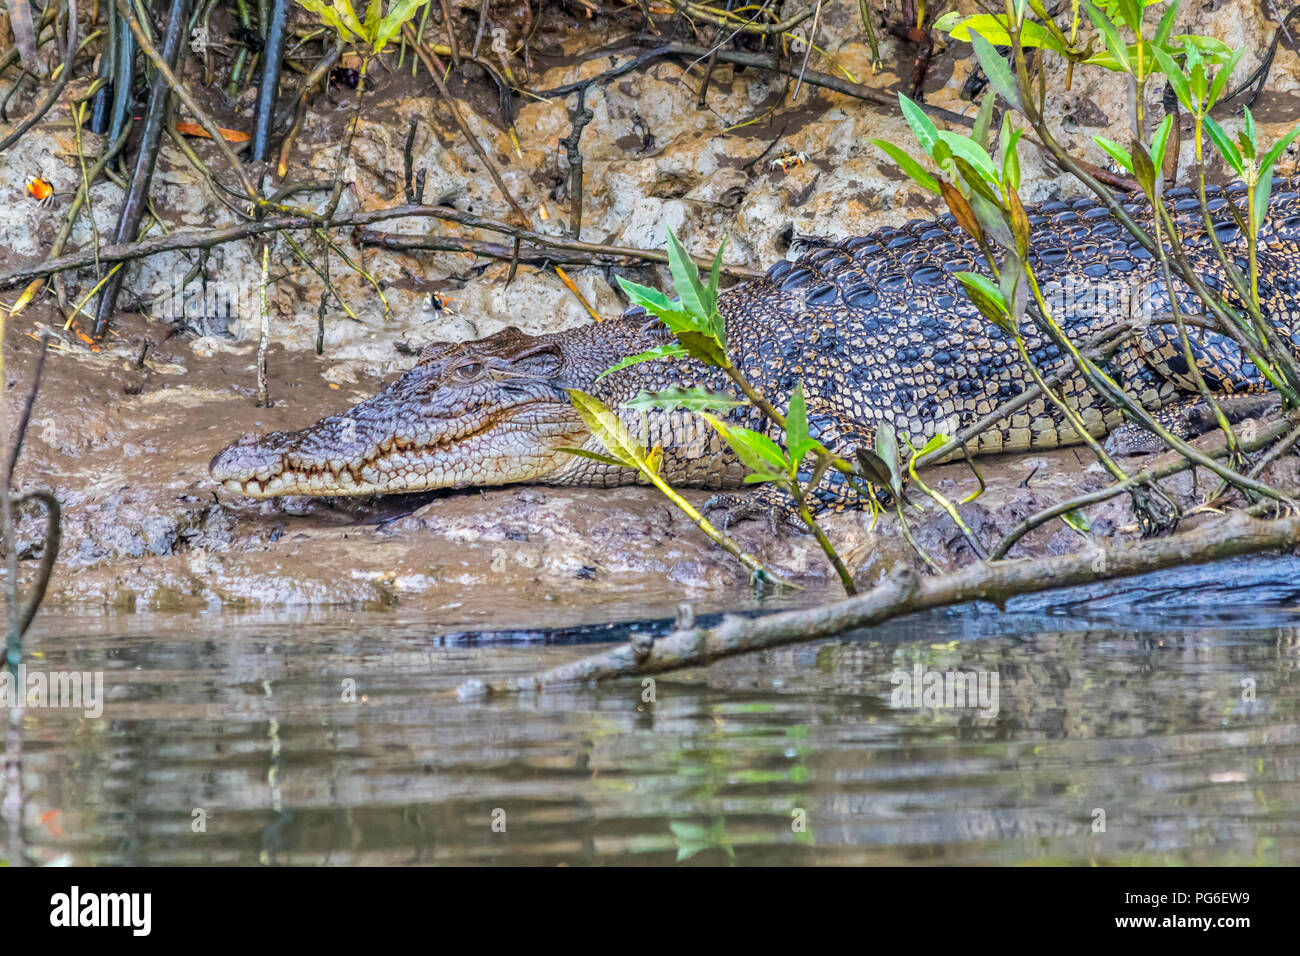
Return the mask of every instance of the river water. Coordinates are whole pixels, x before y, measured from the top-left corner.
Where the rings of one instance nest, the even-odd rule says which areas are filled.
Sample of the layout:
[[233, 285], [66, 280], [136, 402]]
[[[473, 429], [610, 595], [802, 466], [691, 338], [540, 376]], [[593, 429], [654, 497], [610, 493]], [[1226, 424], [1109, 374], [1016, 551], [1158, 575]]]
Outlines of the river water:
[[[839, 640], [777, 649], [658, 679], [651, 689], [637, 679], [512, 698], [459, 701], [453, 691], [464, 680], [516, 676], [595, 652], [627, 634], [622, 627], [470, 633], [400, 613], [80, 617], [44, 613], [28, 643], [30, 670], [103, 672], [103, 714], [29, 707], [23, 732], [27, 850], [39, 860], [85, 864], [662, 864], [1051, 863], [1300, 864], [1300, 577], [1296, 558], [1243, 561], [1013, 602], [1006, 610], [976, 605], [919, 615]], [[997, 695], [995, 708], [908, 706], [901, 677], [972, 673]], [[643, 618], [658, 619], [667, 608], [641, 608]]]

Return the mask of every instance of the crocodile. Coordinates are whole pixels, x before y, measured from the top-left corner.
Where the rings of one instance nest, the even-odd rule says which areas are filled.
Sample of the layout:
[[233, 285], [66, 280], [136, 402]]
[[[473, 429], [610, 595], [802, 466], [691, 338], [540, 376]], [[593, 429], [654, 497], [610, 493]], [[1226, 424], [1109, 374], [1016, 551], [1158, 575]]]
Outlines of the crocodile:
[[[746, 470], [701, 418], [682, 409], [644, 412], [623, 407], [639, 393], [677, 387], [728, 388], [723, 372], [691, 360], [655, 359], [602, 375], [622, 358], [671, 343], [673, 337], [659, 321], [633, 308], [620, 318], [538, 336], [510, 327], [477, 341], [429, 344], [401, 379], [340, 415], [331, 415], [301, 430], [242, 437], [213, 457], [209, 472], [226, 489], [257, 498], [285, 495], [366, 495], [525, 482], [609, 487], [638, 481], [637, 472], [565, 452], [565, 447], [602, 450], [569, 400], [569, 389], [585, 390], [616, 410], [640, 439], [663, 450], [662, 475], [675, 485], [723, 491], [714, 503], [744, 516], [747, 497], [725, 493], [742, 485]], [[719, 295], [731, 359], [760, 392], [783, 409], [798, 382], [803, 384], [812, 436], [846, 457], [873, 444], [876, 428], [884, 421], [918, 447], [935, 434], [953, 435], [1023, 392], [1033, 383], [1011, 336], [980, 316], [953, 274], [963, 270], [987, 272], [978, 246], [949, 214], [814, 247]], [[1171, 293], [1154, 258], [1097, 199], [1085, 198], [1030, 206], [1030, 260], [1050, 310], [1073, 342], [1083, 342], [1129, 322], [1137, 329], [1109, 354], [1107, 369], [1146, 409], [1166, 409], [1200, 394], [1177, 333], [1167, 320]], [[1258, 244], [1259, 291], [1264, 315], [1292, 346], [1300, 342], [1300, 177], [1276, 180]], [[968, 442], [975, 455], [1052, 448], [1081, 440], [1054, 404], [1037, 396]], [[1023, 336], [1030, 358], [1044, 375], [1060, 372], [1058, 391], [1095, 437], [1121, 427], [1122, 415], [1091, 391], [1056, 344], [1027, 325]], [[1229, 337], [1199, 325], [1188, 328], [1193, 358], [1209, 389], [1224, 395], [1262, 390], [1265, 379]], [[1187, 257], [1211, 289], [1231, 288], [1216, 257], [1196, 196], [1184, 188], [1166, 192]], [[1232, 213], [1245, 207], [1244, 188], [1210, 188], [1211, 227], [1230, 257], [1246, 268], [1247, 244]], [[832, 470], [809, 498], [817, 509], [861, 504], [859, 486]], [[730, 422], [766, 432], [769, 424], [751, 405], [729, 411]], [[1176, 280], [1172, 293], [1187, 316], [1202, 312], [1190, 290]], [[1123, 201], [1124, 211], [1150, 230], [1152, 210], [1142, 201]]]

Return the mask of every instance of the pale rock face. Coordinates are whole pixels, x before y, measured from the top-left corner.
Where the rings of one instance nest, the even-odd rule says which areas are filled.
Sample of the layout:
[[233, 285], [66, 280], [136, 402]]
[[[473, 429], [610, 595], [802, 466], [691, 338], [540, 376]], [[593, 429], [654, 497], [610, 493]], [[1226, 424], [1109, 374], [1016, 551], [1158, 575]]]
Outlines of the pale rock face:
[[[794, 83], [721, 64], [714, 69], [704, 110], [697, 107], [703, 67], [662, 61], [588, 90], [584, 104], [594, 114], [581, 139], [585, 177], [582, 240], [660, 249], [668, 226], [698, 253], [712, 252], [727, 236], [727, 260], [761, 269], [786, 254], [792, 233], [842, 238], [941, 211], [933, 196], [908, 181], [870, 141], [881, 138], [916, 148], [898, 112], [805, 84], [793, 102]], [[345, 379], [410, 363], [393, 345], [480, 337], [510, 323], [536, 333], [589, 322], [588, 313], [552, 271], [522, 265], [508, 286], [505, 266], [454, 252], [396, 253], [372, 248], [364, 251], [364, 264], [388, 301], [388, 315], [372, 283], [331, 253], [329, 277], [360, 321], [350, 320], [332, 297], [327, 301], [324, 364], [341, 363]], [[380, 104], [368, 99], [347, 161], [341, 210], [382, 208], [403, 201], [403, 151], [409, 121], [419, 119], [412, 161], [426, 176], [425, 199], [502, 220], [511, 210], [427, 83], [419, 93]], [[482, 116], [464, 101], [460, 109], [539, 233], [568, 235], [570, 165], [560, 141], [571, 129], [576, 96], [516, 101], [519, 156], [496, 115]], [[26, 177], [38, 171], [68, 195], [81, 180], [74, 133], [67, 114], [59, 109], [0, 157], [0, 179], [10, 190], [0, 208], [0, 247], [20, 261], [43, 255], [58, 226], [56, 212], [40, 209], [21, 193]], [[1117, 75], [1091, 68], [1076, 68], [1070, 89], [1064, 89], [1064, 66], [1049, 60], [1049, 107], [1063, 143], [1078, 156], [1103, 167], [1109, 161], [1092, 136], [1128, 143], [1128, 91]], [[825, 7], [818, 28], [811, 68], [884, 89], [909, 78], [915, 49], [881, 31], [882, 57], [889, 70], [873, 76], [856, 3], [836, 2]], [[205, 348], [245, 350], [260, 329], [260, 255], [254, 244], [242, 241], [213, 249], [208, 262], [209, 283], [231, 304]], [[277, 280], [269, 292], [271, 340], [293, 353], [313, 349], [324, 283], [278, 238], [272, 252]], [[153, 187], [154, 204], [176, 229], [214, 228], [235, 222], [176, 148], [167, 141]], [[1209, 33], [1247, 51], [1237, 78], [1248, 76], [1266, 51], [1276, 24], [1256, 4], [1184, 4], [1175, 31]], [[170, 253], [128, 266], [124, 307], [142, 299], [147, 312], [163, 320], [196, 311], [196, 290], [174, 291], [195, 260], [192, 253]], [[326, 179], [335, 167], [342, 137], [311, 128], [328, 118], [331, 130], [343, 128], [351, 98], [319, 99], [294, 152], [295, 169]], [[960, 95], [974, 59], [953, 60], [939, 36], [926, 100], [969, 116], [976, 109]], [[1021, 146], [1025, 202], [1070, 197], [1081, 188], [1048, 168], [1036, 148]], [[576, 266], [565, 269], [598, 313], [608, 318], [622, 310], [611, 270]], [[598, 75], [614, 64], [600, 55], [530, 76], [531, 87], [543, 89]], [[502, 238], [424, 218], [378, 223], [384, 232], [449, 235], [499, 242]], [[1269, 92], [1289, 96], [1300, 90], [1300, 61], [1282, 44], [1270, 75]], [[122, 192], [107, 181], [95, 186], [92, 211], [101, 241], [112, 231]], [[607, 39], [598, 20], [565, 38], [565, 51], [573, 55]], [[1296, 117], [1262, 111], [1260, 126], [1267, 137], [1285, 132]], [[783, 172], [770, 161], [787, 150], [804, 151], [809, 162]], [[294, 236], [315, 265], [322, 265], [326, 252], [315, 236]], [[85, 294], [96, 278], [87, 270], [68, 277], [71, 294]], [[73, 231], [72, 247], [88, 245], [93, 232], [84, 214]], [[355, 263], [363, 258], [346, 231], [332, 237]], [[194, 146], [220, 175], [221, 159], [197, 139]], [[665, 280], [666, 270], [634, 269], [638, 281]], [[448, 309], [436, 309], [429, 294], [435, 287], [453, 301]], [[1180, 144], [1183, 171], [1194, 161], [1190, 136]], [[1159, 118], [1161, 87], [1146, 96], [1151, 115]], [[93, 154], [99, 138], [85, 133], [85, 150]], [[1234, 132], [1241, 118], [1225, 115], [1223, 125]], [[322, 207], [324, 193], [298, 197]], [[975, 12], [973, 0], [961, 0], [960, 10]], [[477, 9], [477, 0], [458, 0], [457, 5]]]

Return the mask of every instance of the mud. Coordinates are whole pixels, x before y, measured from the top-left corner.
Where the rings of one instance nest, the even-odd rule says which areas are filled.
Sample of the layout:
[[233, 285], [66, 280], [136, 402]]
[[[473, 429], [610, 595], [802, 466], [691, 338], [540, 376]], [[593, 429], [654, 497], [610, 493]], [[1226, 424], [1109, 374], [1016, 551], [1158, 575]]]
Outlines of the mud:
[[[362, 251], [338, 235], [349, 256], [364, 261], [386, 298], [334, 255], [330, 273], [356, 320], [327, 299], [324, 355], [313, 351], [323, 284], [277, 240], [271, 291], [270, 409], [255, 407], [258, 256], [249, 242], [218, 247], [207, 259], [175, 252], [129, 265], [122, 309], [107, 340], [94, 347], [43, 298], [6, 326], [5, 373], [12, 409], [26, 392], [41, 331], [56, 335], [15, 485], [55, 489], [64, 507], [63, 547], [48, 601], [53, 605], [131, 609], [328, 605], [413, 608], [466, 627], [503, 615], [565, 622], [631, 603], [729, 603], [749, 592], [744, 573], [650, 489], [592, 490], [528, 487], [351, 501], [290, 499], [256, 504], [215, 488], [206, 475], [209, 457], [239, 434], [300, 427], [367, 396], [413, 361], [412, 351], [428, 341], [481, 337], [509, 324], [540, 333], [591, 321], [554, 271], [522, 266], [507, 284], [507, 265], [453, 253]], [[708, 252], [729, 235], [729, 261], [760, 269], [786, 253], [797, 234], [845, 236], [932, 212], [928, 195], [905, 182], [869, 140], [911, 141], [897, 112], [806, 85], [792, 103], [793, 84], [753, 69], [715, 68], [704, 110], [696, 108], [702, 71], [664, 61], [588, 91], [594, 117], [580, 141], [586, 172], [582, 239], [655, 248], [669, 225], [696, 251]], [[402, 152], [410, 119], [418, 120], [413, 164], [427, 173], [426, 199], [504, 219], [509, 209], [421, 72], [393, 55], [377, 69], [345, 171], [344, 211], [402, 202]], [[469, 123], [501, 166], [508, 186], [543, 232], [567, 231], [569, 169], [558, 139], [569, 134], [575, 98], [515, 101], [522, 157], [514, 154], [492, 87], [471, 67], [449, 81]], [[0, 177], [11, 199], [0, 211], [0, 270], [42, 259], [81, 172], [67, 110], [58, 109], [0, 158]], [[1086, 451], [979, 461], [987, 490], [960, 511], [982, 541], [990, 544], [1034, 510], [1103, 485], [1105, 477]], [[531, 48], [530, 86], [542, 90], [608, 70], [629, 54], [582, 55], [627, 34], [625, 19], [576, 20], [562, 8], [548, 6]], [[1076, 154], [1104, 166], [1094, 133], [1125, 142], [1126, 91], [1116, 77], [1092, 70], [1049, 79], [1064, 141]], [[817, 42], [859, 81], [888, 91], [910, 75], [914, 49], [881, 33], [885, 72], [872, 76], [854, 2], [827, 4]], [[892, 518], [844, 513], [826, 518], [827, 531], [864, 584], [901, 562], [919, 562]], [[170, 229], [212, 228], [233, 221], [174, 145], [164, 143], [153, 196]], [[350, 112], [350, 90], [315, 97], [291, 156], [289, 181], [328, 180]], [[834, 585], [815, 542], [749, 521], [732, 530], [739, 542], [771, 567], [815, 589]], [[1253, 69], [1273, 32], [1266, 11], [1213, 1], [1181, 13], [1178, 32], [1207, 32], [1248, 48], [1241, 75]], [[942, 567], [958, 566], [974, 558], [951, 519], [922, 495], [909, 518], [918, 542]], [[1258, 114], [1265, 135], [1275, 136], [1294, 124], [1300, 60], [1282, 45]], [[926, 82], [927, 101], [963, 114], [975, 110], [960, 94], [973, 63], [940, 44]], [[609, 270], [575, 267], [569, 273], [598, 314], [612, 317], [623, 308]], [[1026, 201], [1065, 197], [1075, 188], [1023, 150]], [[1016, 554], [1043, 555], [1080, 548], [1081, 536], [1057, 520], [1027, 536]], [[1088, 509], [1093, 534], [1127, 536], [1137, 532], [1126, 498]], [[252, 101], [204, 90], [204, 102], [222, 126], [249, 129]], [[965, 465], [948, 465], [924, 476], [952, 501], [966, 498], [979, 484]], [[37, 170], [53, 182], [65, 205], [40, 210], [21, 198], [21, 179]], [[496, 236], [422, 220], [384, 223], [385, 232], [498, 240]], [[121, 190], [107, 181], [94, 187], [91, 213], [101, 236], [113, 227]], [[20, 516], [24, 579], [39, 557], [39, 520]], [[77, 303], [97, 281], [92, 269], [64, 276], [66, 299]], [[808, 163], [782, 172], [769, 161], [788, 149], [808, 152]], [[1166, 482], [1182, 505], [1194, 501], [1191, 474]], [[206, 298], [200, 281], [176, 293], [195, 264], [219, 296]], [[88, 247], [93, 231], [83, 215], [68, 248]], [[195, 150], [220, 173], [221, 160], [210, 144], [192, 140]], [[1296, 486], [1292, 456], [1271, 477]], [[665, 278], [647, 267], [634, 272], [641, 282]], [[814, 67], [835, 73], [836, 65], [814, 56]], [[325, 250], [302, 237], [319, 263]]]

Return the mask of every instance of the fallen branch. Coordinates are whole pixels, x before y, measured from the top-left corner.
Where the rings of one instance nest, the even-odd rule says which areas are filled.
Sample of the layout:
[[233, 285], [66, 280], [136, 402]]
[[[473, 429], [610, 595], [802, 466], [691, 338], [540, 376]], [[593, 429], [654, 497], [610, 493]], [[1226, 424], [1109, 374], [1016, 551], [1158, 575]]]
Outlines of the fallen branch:
[[[507, 235], [542, 246], [602, 255], [629, 256], [646, 262], [667, 263], [667, 254], [663, 251], [580, 243], [523, 229], [502, 221], [473, 215], [447, 206], [403, 205], [382, 209], [361, 211], [330, 220], [310, 215], [283, 216], [216, 229], [177, 232], [131, 243], [120, 243], [102, 247], [98, 250], [87, 249], [20, 268], [0, 275], [0, 290], [26, 284], [38, 278], [98, 264], [132, 261], [167, 252], [192, 249], [210, 249], [220, 245], [277, 232], [357, 227], [399, 218], [434, 218]], [[722, 271], [739, 278], [756, 278], [763, 273], [745, 267], [724, 265]], [[705, 257], [694, 257], [697, 264], [708, 268], [712, 261]]]
[[[375, 246], [393, 251], [410, 252], [418, 250], [468, 252], [488, 257], [534, 264], [577, 264], [607, 266], [626, 266], [645, 262], [668, 263], [667, 252], [580, 241], [509, 228], [501, 230], [530, 245], [516, 250], [507, 246], [447, 236], [406, 236], [369, 229], [359, 230], [354, 238], [359, 246]], [[744, 267], [724, 264], [720, 272], [741, 279], [757, 279], [765, 273]], [[712, 262], [707, 256], [693, 257], [697, 265], [708, 267]]]
[[1166, 538], [1130, 541], [1055, 557], [973, 565], [954, 574], [924, 578], [909, 567], [899, 568], [870, 592], [823, 606], [750, 618], [728, 615], [714, 628], [684, 627], [657, 641], [626, 645], [527, 677], [501, 682], [468, 681], [457, 690], [460, 697], [528, 691], [561, 685], [659, 673], [711, 663], [717, 659], [774, 647], [829, 638], [917, 611], [978, 600], [1002, 603], [1014, 596], [1141, 574], [1169, 567], [1204, 563], [1252, 553], [1292, 548], [1300, 543], [1300, 516], [1263, 522], [1238, 512], [1193, 531]]
[[[516, 92], [536, 98], [547, 99], [567, 95], [580, 89], [606, 82], [665, 58], [685, 58], [695, 61], [703, 61], [713, 57], [718, 62], [764, 70], [796, 78], [801, 74], [796, 67], [783, 63], [777, 55], [719, 48], [713, 49], [691, 44], [680, 43], [659, 46], [601, 74], [581, 80], [542, 90], [518, 87]], [[814, 70], [809, 69], [802, 72], [802, 81], [859, 99], [898, 109], [898, 95]], [[919, 107], [930, 115], [948, 122], [969, 127], [973, 125], [974, 119], [940, 107], [920, 102]], [[635, 38], [646, 42], [652, 38]]]

